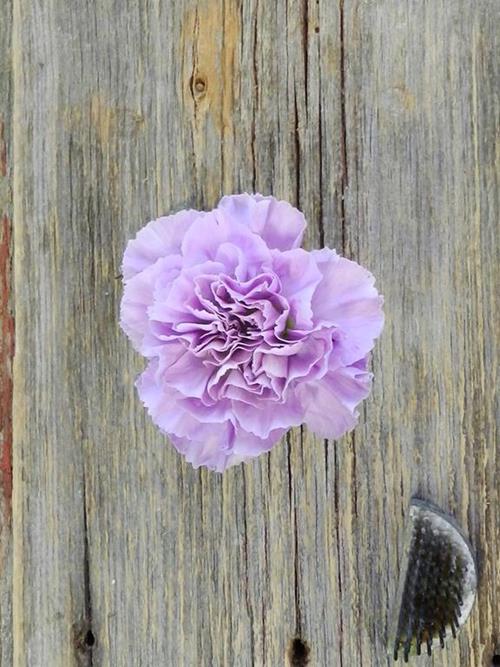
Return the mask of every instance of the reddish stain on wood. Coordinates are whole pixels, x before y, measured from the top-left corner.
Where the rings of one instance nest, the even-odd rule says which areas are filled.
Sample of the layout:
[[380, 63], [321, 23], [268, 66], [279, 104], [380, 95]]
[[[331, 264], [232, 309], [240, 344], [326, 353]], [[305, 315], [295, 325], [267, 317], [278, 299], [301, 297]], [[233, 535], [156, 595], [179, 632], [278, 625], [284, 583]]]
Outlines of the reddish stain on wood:
[[10, 515], [12, 491], [12, 360], [14, 349], [14, 319], [10, 311], [11, 269], [11, 223], [7, 215], [3, 215], [0, 226], [0, 377], [0, 493], [4, 501], [7, 515]]

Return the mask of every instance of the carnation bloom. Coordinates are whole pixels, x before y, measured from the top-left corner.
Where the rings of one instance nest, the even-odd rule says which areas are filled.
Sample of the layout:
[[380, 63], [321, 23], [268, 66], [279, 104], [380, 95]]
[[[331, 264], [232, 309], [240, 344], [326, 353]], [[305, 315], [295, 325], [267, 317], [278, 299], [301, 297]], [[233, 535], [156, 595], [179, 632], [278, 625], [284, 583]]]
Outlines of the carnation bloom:
[[244, 194], [224, 197], [216, 209], [209, 212], [187, 210], [149, 222], [128, 244], [123, 259], [124, 292], [121, 307], [121, 325], [137, 350], [149, 361], [137, 384], [139, 394], [152, 419], [193, 466], [204, 466], [219, 471], [270, 450], [290, 427], [305, 424], [322, 438], [337, 438], [357, 424], [356, 405], [369, 394], [372, 376], [367, 370], [368, 355], [383, 327], [382, 300], [374, 286], [374, 278], [366, 269], [326, 248], [309, 252], [299, 248], [306, 224], [303, 214], [287, 203], [271, 197]]

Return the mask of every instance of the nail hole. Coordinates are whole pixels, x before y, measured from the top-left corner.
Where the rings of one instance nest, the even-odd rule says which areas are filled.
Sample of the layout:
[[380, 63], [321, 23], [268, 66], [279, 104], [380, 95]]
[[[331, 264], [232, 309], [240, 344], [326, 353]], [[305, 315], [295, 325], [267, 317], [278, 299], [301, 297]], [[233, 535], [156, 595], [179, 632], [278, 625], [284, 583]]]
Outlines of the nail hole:
[[492, 666], [496, 667], [499, 666], [500, 666], [500, 654], [497, 654], [492, 657]]
[[288, 651], [288, 658], [292, 667], [305, 667], [309, 664], [310, 654], [310, 649], [307, 643], [297, 636], [291, 642]]
[[95, 644], [95, 638], [91, 630], [88, 630], [85, 636], [84, 640], [85, 644], [89, 647], [93, 647]]
[[73, 625], [74, 641], [75, 648], [79, 654], [87, 654], [96, 644], [96, 638], [90, 627], [90, 624], [88, 620], [83, 620]]
[[316, 34], [319, 33], [320, 29], [319, 26], [316, 26], [314, 30]]

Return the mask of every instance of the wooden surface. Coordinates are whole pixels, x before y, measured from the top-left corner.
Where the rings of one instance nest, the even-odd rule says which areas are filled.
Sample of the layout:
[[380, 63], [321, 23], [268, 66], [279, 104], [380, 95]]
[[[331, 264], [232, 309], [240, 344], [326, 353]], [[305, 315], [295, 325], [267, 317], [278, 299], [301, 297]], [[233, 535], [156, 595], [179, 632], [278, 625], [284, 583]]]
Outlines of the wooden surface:
[[11, 507], [12, 485], [12, 360], [14, 340], [12, 305], [11, 239], [12, 233], [12, 144], [11, 140], [12, 86], [10, 49], [12, 33], [12, 19], [10, 3], [6, 3], [0, 22], [0, 665], [12, 665], [12, 540]]
[[[390, 665], [385, 655], [389, 602], [396, 586], [405, 514], [411, 494], [418, 493], [455, 514], [480, 556], [481, 582], [477, 604], [463, 634], [447, 651], [411, 664], [486, 667], [500, 648], [500, 595], [499, 452], [496, 438], [498, 310], [498, 166], [494, 135], [499, 117], [498, 78], [499, 6], [497, 0], [301, 0], [64, 1], [14, 0], [12, 37], [13, 105], [13, 180], [16, 349], [14, 363], [13, 642], [2, 636], [2, 665], [18, 667], [284, 666], [290, 640], [297, 635], [310, 646], [310, 665], [344, 667]], [[386, 301], [387, 325], [371, 363], [377, 379], [354, 434], [327, 444], [298, 428], [268, 455], [222, 475], [192, 470], [151, 426], [134, 392], [133, 379], [144, 365], [117, 327], [121, 257], [126, 240], [149, 218], [184, 207], [212, 208], [221, 194], [248, 190], [273, 193], [300, 206], [309, 220], [306, 248], [330, 245], [372, 269]], [[1, 624], [5, 624], [4, 592], [10, 587], [9, 570], [2, 561]], [[9, 29], [1, 28], [2, 54], [10, 50]], [[0, 182], [1, 209], [9, 208], [7, 186]], [[0, 91], [9, 85], [3, 69]], [[10, 113], [3, 97], [1, 113]]]

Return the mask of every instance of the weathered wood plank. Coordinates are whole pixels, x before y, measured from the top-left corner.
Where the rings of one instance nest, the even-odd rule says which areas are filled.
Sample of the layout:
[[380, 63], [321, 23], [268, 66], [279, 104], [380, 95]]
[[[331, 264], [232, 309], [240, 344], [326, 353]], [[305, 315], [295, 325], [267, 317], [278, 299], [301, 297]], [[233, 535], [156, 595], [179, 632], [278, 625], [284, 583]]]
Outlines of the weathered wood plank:
[[[307, 35], [304, 29], [305, 4], [194, 2], [148, 5], [101, 3], [69, 9], [63, 1], [42, 8], [18, 2], [17, 41], [30, 46], [17, 56], [17, 155], [20, 173], [16, 182], [16, 280], [20, 334], [16, 364], [17, 516], [16, 632], [19, 662], [28, 654], [34, 663], [71, 664], [75, 661], [67, 628], [90, 609], [97, 642], [93, 657], [98, 664], [278, 664], [301, 623], [299, 580], [311, 565], [295, 566], [297, 544], [292, 513], [301, 499], [289, 481], [302, 445], [296, 436], [253, 466], [231, 471], [222, 478], [186, 466], [150, 425], [134, 394], [133, 379], [141, 365], [116, 326], [120, 286], [116, 279], [126, 239], [148, 218], [183, 205], [211, 207], [223, 192], [260, 189], [297, 201], [311, 184], [306, 207], [319, 213], [319, 42], [311, 10]], [[335, 141], [324, 140], [327, 151], [339, 153], [339, 113], [321, 121]], [[85, 609], [85, 525], [87, 532], [91, 598]], [[312, 624], [319, 608], [325, 614], [329, 597], [322, 597], [311, 610]], [[324, 50], [334, 68], [333, 45], [325, 39]], [[325, 12], [333, 30], [337, 28], [336, 12]], [[299, 184], [298, 161], [309, 164]], [[40, 507], [29, 513], [27, 505], [40, 496]], [[335, 165], [327, 164], [325, 174], [335, 178]], [[44, 573], [40, 588], [27, 585]], [[50, 624], [41, 636], [40, 617]], [[29, 236], [20, 222], [31, 219]], [[323, 442], [314, 444], [323, 461]], [[308, 241], [318, 241], [313, 224]], [[325, 523], [320, 539], [328, 541]], [[314, 589], [303, 594], [315, 601]]]
[[[500, 15], [498, 3], [487, 0], [475, 2], [360, 2], [345, 2], [344, 33], [348, 174], [346, 195], [346, 252], [372, 268], [386, 298], [387, 327], [375, 354], [376, 389], [366, 409], [363, 427], [355, 431], [358, 516], [354, 524], [340, 511], [342, 543], [352, 543], [359, 559], [353, 572], [350, 558], [342, 558], [342, 574], [361, 598], [358, 610], [344, 618], [346, 648], [345, 665], [357, 650], [367, 664], [379, 664], [374, 650], [382, 651], [386, 636], [388, 603], [396, 585], [395, 569], [400, 551], [396, 547], [409, 497], [414, 493], [433, 500], [456, 516], [477, 549], [482, 577], [475, 613], [458, 641], [427, 664], [454, 666], [489, 666], [500, 641], [500, 525], [498, 415], [497, 373], [498, 363], [498, 167], [495, 138], [500, 109], [498, 93], [498, 42]], [[352, 453], [341, 449], [340, 463]]]
[[80, 657], [78, 634], [87, 613], [84, 458], [89, 418], [85, 411], [85, 366], [90, 360], [84, 349], [88, 342], [80, 313], [88, 307], [88, 294], [92, 294], [90, 278], [94, 252], [88, 240], [89, 221], [78, 201], [67, 134], [62, 130], [65, 110], [71, 99], [70, 92], [78, 96], [78, 64], [71, 61], [72, 45], [68, 31], [69, 8], [66, 16], [52, 3], [41, 4], [14, 2], [13, 54], [14, 100], [14, 236], [16, 339], [13, 412], [14, 439], [13, 540], [13, 622], [14, 664], [65, 667], [88, 662]]
[[[197, 473], [180, 461], [146, 420], [132, 389], [133, 374], [142, 366], [115, 328], [120, 285], [112, 285], [105, 327], [109, 331], [107, 347], [95, 346], [91, 394], [103, 395], [103, 382], [109, 383], [111, 397], [95, 407], [95, 447], [89, 473], [91, 498], [102, 498], [91, 511], [91, 565], [94, 624], [99, 641], [95, 654], [98, 662], [123, 665], [132, 651], [137, 664], [273, 665], [283, 663], [288, 643], [307, 621], [322, 638], [320, 644], [336, 645], [335, 627], [317, 625], [314, 619], [325, 614], [338, 589], [327, 583], [330, 594], [318, 595], [314, 585], [300, 593], [300, 577], [306, 578], [314, 564], [312, 560], [296, 566], [295, 506], [302, 501], [290, 479], [302, 445], [296, 435], [266, 458], [250, 466], [229, 472], [222, 479], [206, 472]], [[109, 221], [97, 221], [108, 246], [111, 233], [113, 269], [117, 274], [124, 242], [147, 217], [185, 205], [212, 206], [223, 192], [258, 189], [297, 201], [308, 188], [308, 211], [315, 215], [308, 242], [317, 242], [319, 234], [319, 42], [311, 12], [307, 47], [304, 25], [304, 4], [189, 2], [152, 14], [144, 11], [128, 20], [151, 36], [147, 45], [150, 71], [144, 80], [141, 45], [134, 39], [135, 50], [121, 43], [127, 27], [120, 16], [98, 16], [97, 48], [111, 64], [110, 81], [120, 69], [119, 89], [103, 88], [112, 109], [124, 95], [133, 98], [145, 120], [140, 136], [124, 135], [120, 123], [102, 150], [116, 167], [117, 208], [109, 212]], [[334, 141], [327, 149], [338, 154], [340, 113], [328, 116], [325, 124]], [[109, 289], [109, 277], [98, 267], [99, 295]], [[302, 614], [300, 594], [311, 600], [309, 620]], [[107, 187], [93, 193], [103, 200], [99, 210], [107, 209]], [[180, 31], [182, 43], [165, 42], [164, 35]], [[297, 164], [302, 158], [308, 166], [299, 184]], [[140, 155], [131, 172], [124, 168], [131, 155]], [[129, 181], [138, 172], [147, 174], [148, 181]], [[317, 529], [324, 544], [328, 541], [325, 525]], [[338, 27], [335, 13], [327, 13], [332, 28]], [[107, 418], [117, 410], [108, 401], [121, 407], [115, 420]], [[323, 461], [323, 442], [314, 444]], [[107, 380], [95, 371], [106, 366]], [[307, 75], [310, 94], [306, 100], [305, 83]], [[328, 164], [328, 178], [336, 167]], [[110, 33], [117, 36], [108, 46]]]
[[11, 75], [11, 31], [12, 25], [11, 2], [4, 2], [2, 10], [2, 21], [0, 25], [0, 665], [10, 665], [12, 661], [12, 595], [12, 541], [11, 518], [12, 473], [12, 362], [14, 339], [11, 294], [11, 240], [12, 196], [11, 181], [12, 177], [11, 160], [12, 156], [11, 137], [12, 96]]
[[[15, 369], [14, 626], [15, 665], [283, 665], [289, 640], [297, 633], [310, 644], [312, 665], [384, 665], [388, 601], [397, 579], [398, 541], [409, 496], [417, 490], [455, 512], [482, 552], [483, 576], [480, 603], [462, 640], [434, 665], [487, 665], [495, 644], [499, 555], [498, 494], [493, 482], [498, 469], [493, 398], [496, 332], [493, 304], [495, 199], [493, 151], [495, 95], [493, 76], [495, 34], [493, 1], [445, 3], [218, 0], [159, 2], [35, 3], [14, 0], [15, 156], [14, 205], [17, 333]], [[117, 328], [120, 260], [126, 240], [150, 217], [186, 206], [212, 207], [222, 193], [247, 190], [273, 193], [300, 205], [310, 221], [306, 246], [330, 245], [367, 264], [377, 275], [387, 303], [388, 325], [373, 361], [377, 384], [355, 435], [327, 444], [298, 428], [268, 456], [220, 476], [190, 469], [151, 426], [134, 392], [133, 377], [143, 366]], [[85, 649], [85, 620], [97, 639], [93, 650]]]

